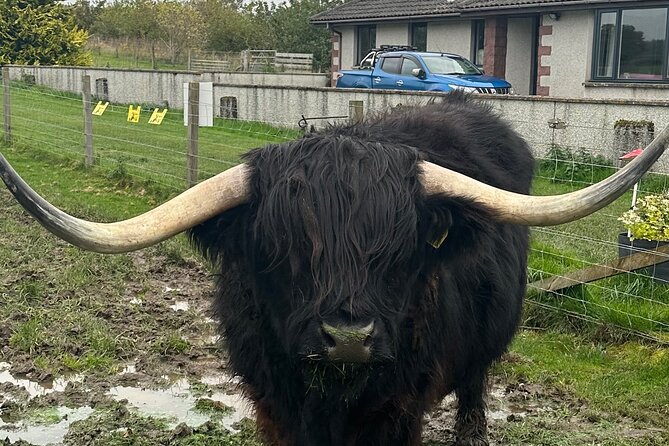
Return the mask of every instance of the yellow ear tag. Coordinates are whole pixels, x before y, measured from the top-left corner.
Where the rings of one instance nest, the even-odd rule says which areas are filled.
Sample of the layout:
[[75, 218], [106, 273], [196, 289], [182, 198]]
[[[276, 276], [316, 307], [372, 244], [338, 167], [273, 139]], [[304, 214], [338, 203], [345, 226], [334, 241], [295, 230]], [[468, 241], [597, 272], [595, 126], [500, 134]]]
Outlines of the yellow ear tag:
[[428, 242], [433, 248], [438, 249], [439, 249], [448, 236], [449, 231], [447, 228], [444, 233], [438, 238], [432, 240]]

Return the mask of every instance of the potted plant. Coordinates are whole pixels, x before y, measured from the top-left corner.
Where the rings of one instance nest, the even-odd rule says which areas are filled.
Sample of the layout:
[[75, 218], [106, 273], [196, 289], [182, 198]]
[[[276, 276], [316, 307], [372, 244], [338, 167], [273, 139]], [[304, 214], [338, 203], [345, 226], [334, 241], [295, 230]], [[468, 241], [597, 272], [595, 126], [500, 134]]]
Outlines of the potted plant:
[[[632, 209], [624, 213], [619, 219], [628, 230], [619, 234], [618, 239], [618, 247], [619, 257], [627, 256], [637, 252], [655, 250], [659, 246], [669, 244], [669, 194], [650, 194], [636, 200]], [[664, 282], [669, 282], [669, 261], [657, 264], [644, 270], [649, 275]]]

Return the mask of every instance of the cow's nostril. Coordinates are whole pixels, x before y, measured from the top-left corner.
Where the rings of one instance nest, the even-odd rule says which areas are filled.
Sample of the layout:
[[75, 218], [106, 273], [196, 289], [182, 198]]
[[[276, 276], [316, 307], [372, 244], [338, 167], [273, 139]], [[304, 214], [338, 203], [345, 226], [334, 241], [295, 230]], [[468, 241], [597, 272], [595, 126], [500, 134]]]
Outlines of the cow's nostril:
[[327, 348], [331, 348], [336, 346], [336, 343], [334, 338], [322, 327], [321, 330], [324, 341]]
[[322, 324], [322, 329], [329, 357], [331, 360], [349, 362], [367, 362], [371, 355], [371, 350], [372, 336], [374, 329], [374, 322], [371, 322], [365, 326], [357, 325], [341, 325], [335, 326], [325, 323]]

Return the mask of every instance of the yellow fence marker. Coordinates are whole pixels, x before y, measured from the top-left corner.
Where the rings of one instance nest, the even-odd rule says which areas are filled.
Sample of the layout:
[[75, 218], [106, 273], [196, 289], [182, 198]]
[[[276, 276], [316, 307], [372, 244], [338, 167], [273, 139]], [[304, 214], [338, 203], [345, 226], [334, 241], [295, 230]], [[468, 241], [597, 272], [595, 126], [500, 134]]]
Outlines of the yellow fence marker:
[[162, 113], [157, 107], [153, 112], [148, 122], [150, 124], [160, 125], [162, 122], [168, 110], [167, 108], [162, 111]]
[[104, 102], [100, 101], [99, 101], [92, 112], [93, 115], [102, 116], [103, 114], [106, 110], [109, 104], [109, 102], [102, 103]]
[[141, 108], [141, 106], [137, 106], [137, 108], [134, 108], [133, 105], [129, 105], [127, 122], [128, 121], [129, 122], [138, 123], [140, 118]]

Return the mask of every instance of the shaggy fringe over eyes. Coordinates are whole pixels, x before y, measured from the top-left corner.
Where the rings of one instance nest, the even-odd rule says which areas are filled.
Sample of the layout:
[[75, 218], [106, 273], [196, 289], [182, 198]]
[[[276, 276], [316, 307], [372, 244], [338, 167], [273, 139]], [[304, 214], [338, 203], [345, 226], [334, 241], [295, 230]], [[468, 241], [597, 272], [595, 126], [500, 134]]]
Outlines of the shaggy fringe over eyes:
[[417, 176], [418, 151], [406, 146], [364, 141], [335, 133], [309, 136], [292, 143], [255, 150], [246, 156], [246, 160], [254, 169], [254, 193], [264, 192], [253, 199], [257, 204], [253, 238], [260, 241], [263, 257], [269, 258], [268, 271], [288, 259], [293, 277], [305, 271], [311, 271], [316, 297], [350, 298], [365, 287], [369, 272], [385, 272], [391, 266], [404, 265], [417, 246], [417, 215], [415, 199], [421, 189]]

